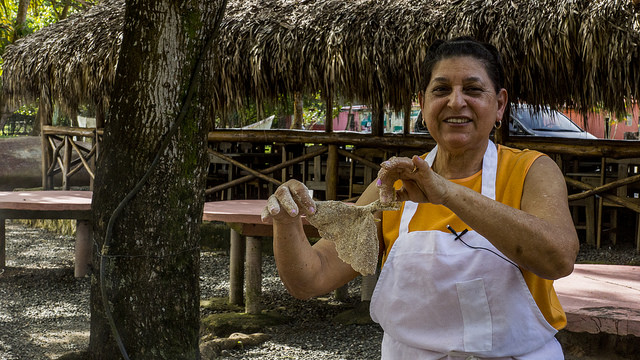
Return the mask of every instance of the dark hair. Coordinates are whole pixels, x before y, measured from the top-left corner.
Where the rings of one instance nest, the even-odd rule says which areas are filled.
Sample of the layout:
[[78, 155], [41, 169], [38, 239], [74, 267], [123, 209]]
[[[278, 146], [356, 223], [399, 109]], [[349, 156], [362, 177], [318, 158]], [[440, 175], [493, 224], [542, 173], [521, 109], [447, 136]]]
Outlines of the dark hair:
[[504, 71], [501, 59], [497, 49], [493, 45], [477, 41], [469, 37], [459, 37], [451, 40], [437, 40], [428, 48], [423, 68], [424, 74], [422, 81], [420, 91], [426, 89], [431, 79], [433, 68], [441, 60], [453, 57], [468, 56], [472, 57], [482, 62], [488, 75], [494, 86], [497, 94], [504, 85]]

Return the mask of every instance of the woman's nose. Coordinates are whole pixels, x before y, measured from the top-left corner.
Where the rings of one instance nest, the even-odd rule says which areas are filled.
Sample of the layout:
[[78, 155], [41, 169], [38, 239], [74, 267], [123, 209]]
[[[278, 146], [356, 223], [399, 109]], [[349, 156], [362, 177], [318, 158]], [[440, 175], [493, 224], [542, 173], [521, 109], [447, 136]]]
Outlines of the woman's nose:
[[461, 89], [453, 89], [449, 95], [448, 104], [448, 106], [454, 109], [458, 109], [463, 107], [466, 105], [466, 101], [464, 97], [464, 95]]

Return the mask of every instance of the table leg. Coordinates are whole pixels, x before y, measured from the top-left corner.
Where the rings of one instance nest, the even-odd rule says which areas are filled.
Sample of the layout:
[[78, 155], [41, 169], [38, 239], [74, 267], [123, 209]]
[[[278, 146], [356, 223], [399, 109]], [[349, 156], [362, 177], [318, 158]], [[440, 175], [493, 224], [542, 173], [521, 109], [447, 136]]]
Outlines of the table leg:
[[246, 241], [246, 291], [245, 312], [249, 314], [260, 314], [261, 310], [261, 291], [262, 271], [261, 267], [262, 263], [261, 254], [261, 242], [259, 238], [251, 237], [247, 236]]
[[378, 277], [378, 269], [375, 274], [363, 276], [362, 280], [361, 289], [361, 301], [371, 301], [372, 295], [376, 285]]
[[636, 213], [636, 253], [640, 254], [640, 213]]
[[349, 285], [348, 283], [334, 290], [334, 296], [336, 300], [341, 301], [345, 301], [348, 297], [348, 293]]
[[6, 236], [5, 231], [5, 223], [6, 219], [2, 218], [0, 218], [0, 269], [4, 269], [6, 265], [5, 259], [6, 255], [6, 251], [5, 246], [6, 246], [5, 237]]
[[92, 258], [92, 241], [90, 220], [76, 220], [75, 260], [74, 261], [74, 276], [77, 278], [82, 278], [88, 273]]
[[586, 228], [586, 241], [588, 245], [596, 246], [596, 229], [595, 206], [595, 197], [591, 196], [585, 200]]
[[230, 231], [230, 280], [229, 303], [235, 305], [242, 305], [243, 301], [244, 266], [244, 250], [243, 252], [244, 238], [236, 231], [232, 229]]

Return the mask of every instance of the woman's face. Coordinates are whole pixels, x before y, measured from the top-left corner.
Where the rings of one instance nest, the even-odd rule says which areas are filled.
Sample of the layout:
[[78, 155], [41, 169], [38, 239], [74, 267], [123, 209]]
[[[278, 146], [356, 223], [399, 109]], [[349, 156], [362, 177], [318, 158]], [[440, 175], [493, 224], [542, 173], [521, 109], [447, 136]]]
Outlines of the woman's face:
[[472, 57], [465, 56], [442, 59], [434, 66], [431, 78], [426, 90], [418, 96], [424, 120], [430, 133], [440, 146], [450, 151], [463, 151], [477, 148], [483, 151], [493, 127], [496, 121], [501, 121], [507, 100], [506, 90], [502, 89], [496, 94], [494, 85], [488, 75], [482, 62]]

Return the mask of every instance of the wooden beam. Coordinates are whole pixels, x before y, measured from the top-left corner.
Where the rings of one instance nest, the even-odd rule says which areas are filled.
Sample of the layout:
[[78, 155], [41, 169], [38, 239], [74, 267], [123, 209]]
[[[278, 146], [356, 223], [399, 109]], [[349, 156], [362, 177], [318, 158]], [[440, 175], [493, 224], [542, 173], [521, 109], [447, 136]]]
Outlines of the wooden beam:
[[[298, 163], [303, 161], [323, 154], [327, 151], [327, 147], [322, 148], [317, 150], [301, 156], [295, 158], [274, 166], [258, 171], [263, 174], [268, 174]], [[221, 191], [248, 181], [256, 177], [252, 174], [250, 174], [227, 183], [205, 190], [205, 194], [209, 195], [216, 192]]]
[[274, 184], [278, 186], [282, 184], [279, 180], [269, 177], [231, 158], [223, 154], [211, 149], [208, 149], [208, 152], [234, 165], [235, 166], [239, 167], [248, 172], [254, 176], [266, 181]]
[[60, 126], [43, 125], [42, 130], [43, 134], [49, 134], [69, 136], [88, 137], [93, 138], [95, 135], [95, 128], [66, 127]]
[[418, 150], [422, 153], [430, 149], [435, 145], [435, 141], [429, 135], [421, 134], [404, 135], [400, 134], [386, 134], [383, 136], [374, 136], [370, 134], [349, 131], [328, 133], [317, 131], [285, 130], [254, 130], [232, 129], [220, 129], [208, 133], [208, 142], [237, 142], [244, 141], [256, 143], [266, 143], [309, 144], [307, 143], [328, 145], [330, 144], [343, 145], [347, 144], [368, 148], [410, 149], [414, 149]]
[[[609, 194], [603, 193], [605, 194], [601, 194], [602, 197], [614, 203], [627, 208], [636, 212], [640, 213], [640, 204], [631, 200], [626, 198], [622, 198], [615, 195]], [[588, 184], [583, 183], [577, 180], [569, 178], [565, 178], [568, 184], [584, 190], [591, 190], [595, 188]]]
[[[612, 189], [640, 181], [640, 174], [625, 178], [593, 188], [593, 187], [589, 190], [577, 194], [573, 194], [568, 197], [570, 201], [573, 200], [577, 200], [581, 199], [608, 191]], [[569, 177], [564, 177], [567, 183], [581, 189], [585, 189], [588, 185], [584, 183], [578, 181]]]
[[382, 167], [380, 165], [375, 163], [356, 154], [342, 149], [338, 149], [339, 154], [349, 158], [353, 159], [362, 163], [367, 166], [376, 170], [378, 170]]
[[566, 154], [581, 157], [604, 157], [617, 159], [626, 158], [633, 158], [640, 157], [640, 141], [634, 140], [604, 140], [600, 139], [596, 140], [552, 138], [547, 137], [543, 138], [529, 138], [525, 136], [509, 136], [509, 140], [505, 142], [506, 146], [522, 149], [527, 149], [536, 150], [545, 153]]

